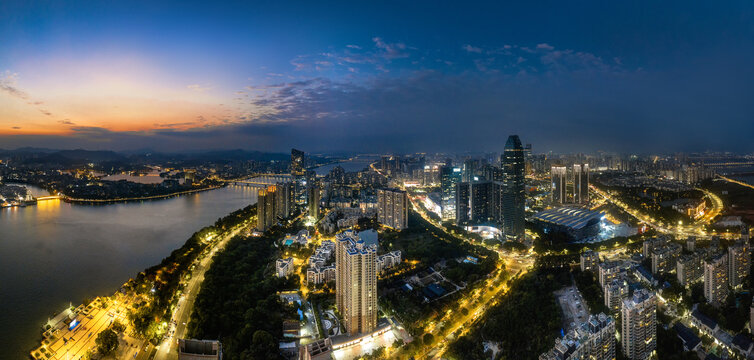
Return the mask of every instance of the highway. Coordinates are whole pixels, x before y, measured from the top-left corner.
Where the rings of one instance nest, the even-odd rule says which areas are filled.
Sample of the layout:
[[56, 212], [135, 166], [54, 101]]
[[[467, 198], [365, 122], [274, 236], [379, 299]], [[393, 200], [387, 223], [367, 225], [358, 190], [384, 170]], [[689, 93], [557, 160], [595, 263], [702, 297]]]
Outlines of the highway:
[[718, 177], [724, 180], [735, 184], [753, 189], [754, 189], [754, 186], [750, 184], [736, 180], [720, 175], [718, 175]]
[[185, 338], [190, 317], [193, 310], [193, 306], [202, 284], [206, 270], [210, 268], [211, 264], [216, 253], [223, 250], [229, 240], [247, 227], [245, 226], [239, 226], [226, 235], [218, 243], [209, 254], [206, 255], [196, 266], [189, 281], [184, 288], [184, 292], [178, 302], [178, 304], [173, 313], [171, 319], [172, 325], [167, 328], [175, 330], [172, 335], [168, 334], [161, 344], [158, 345], [158, 349], [154, 357], [155, 360], [170, 360], [178, 358], [177, 349], [177, 345], [178, 339]]

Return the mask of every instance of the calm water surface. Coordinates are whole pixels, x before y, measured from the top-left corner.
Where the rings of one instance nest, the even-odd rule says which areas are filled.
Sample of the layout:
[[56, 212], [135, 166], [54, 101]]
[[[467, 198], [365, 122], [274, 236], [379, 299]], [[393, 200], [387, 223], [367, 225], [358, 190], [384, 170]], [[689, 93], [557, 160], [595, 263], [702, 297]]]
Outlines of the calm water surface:
[[[70, 302], [77, 306], [84, 298], [112, 294], [119, 286], [142, 270], [159, 262], [173, 250], [179, 247], [196, 231], [233, 211], [256, 202], [256, 189], [243, 186], [234, 186], [163, 200], [103, 205], [78, 205], [57, 201], [43, 201], [34, 206], [0, 209], [0, 359], [24, 359], [41, 338], [41, 327], [49, 316], [64, 309]], [[32, 188], [34, 195], [47, 195], [42, 189]]]

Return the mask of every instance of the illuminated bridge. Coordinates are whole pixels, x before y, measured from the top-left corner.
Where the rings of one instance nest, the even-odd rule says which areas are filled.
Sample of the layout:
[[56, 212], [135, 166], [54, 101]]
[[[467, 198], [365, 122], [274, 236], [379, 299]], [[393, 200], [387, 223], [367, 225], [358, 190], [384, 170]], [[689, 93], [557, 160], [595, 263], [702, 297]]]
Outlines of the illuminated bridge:
[[259, 174], [252, 177], [246, 179], [238, 180], [232, 180], [228, 181], [236, 185], [241, 185], [257, 187], [263, 187], [269, 185], [273, 185], [279, 183], [288, 183], [293, 181], [292, 175], [288, 174]]

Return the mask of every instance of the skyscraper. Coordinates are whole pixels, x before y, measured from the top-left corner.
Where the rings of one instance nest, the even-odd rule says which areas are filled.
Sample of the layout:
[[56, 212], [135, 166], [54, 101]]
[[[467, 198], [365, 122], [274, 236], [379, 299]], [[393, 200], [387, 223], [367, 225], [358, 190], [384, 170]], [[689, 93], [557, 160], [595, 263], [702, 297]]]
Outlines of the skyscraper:
[[455, 219], [456, 193], [457, 184], [460, 182], [462, 173], [460, 168], [450, 166], [450, 165], [440, 167], [441, 185], [441, 207], [442, 219], [445, 220]]
[[552, 196], [552, 202], [556, 204], [561, 204], [566, 203], [566, 181], [567, 169], [565, 166], [557, 165], [553, 165], [551, 168]]
[[456, 225], [463, 225], [467, 224], [470, 220], [471, 204], [471, 184], [467, 182], [462, 182], [457, 184], [456, 189], [456, 202], [456, 216], [455, 214]]
[[367, 333], [376, 328], [377, 318], [377, 282], [376, 259], [376, 246], [366, 244], [352, 233], [348, 234], [342, 233], [336, 238], [336, 303], [343, 317], [343, 323], [349, 335]]
[[704, 294], [707, 302], [714, 306], [718, 307], [724, 304], [728, 295], [728, 268], [727, 257], [723, 252], [705, 260], [704, 266]]
[[525, 174], [524, 151], [520, 140], [517, 135], [509, 136], [505, 146], [502, 162], [502, 166], [504, 173], [504, 187], [502, 199], [503, 221], [503, 229], [506, 236], [512, 239], [523, 240], [524, 236], [525, 222]]
[[632, 297], [623, 300], [621, 311], [622, 321], [621, 341], [624, 354], [627, 358], [635, 360], [642, 359], [640, 360], [648, 359], [656, 347], [657, 341], [656, 333], [657, 329], [656, 309], [657, 303], [657, 299], [655, 294], [644, 289], [640, 289], [635, 291]]
[[319, 184], [313, 182], [308, 184], [308, 215], [316, 220], [319, 218], [320, 192]]
[[588, 204], [589, 200], [589, 164], [573, 164], [573, 177], [574, 199], [574, 203], [581, 204]]
[[293, 199], [291, 195], [294, 190], [292, 183], [279, 183], [275, 185], [269, 185], [258, 190], [257, 209], [257, 230], [262, 232], [267, 230], [275, 224], [277, 220], [289, 217], [293, 211]]
[[294, 178], [298, 176], [302, 176], [305, 175], [305, 154], [303, 151], [295, 149], [291, 149], [291, 164], [290, 166], [291, 170], [291, 174]]
[[501, 221], [501, 206], [500, 202], [501, 198], [502, 187], [501, 183], [490, 181], [485, 181], [481, 182], [473, 182], [470, 184], [471, 188], [470, 211], [471, 216], [470, 221], [476, 224], [495, 223]]
[[408, 214], [408, 199], [407, 194], [405, 191], [397, 189], [378, 189], [377, 193], [378, 197], [378, 221], [384, 225], [399, 230], [407, 228]]

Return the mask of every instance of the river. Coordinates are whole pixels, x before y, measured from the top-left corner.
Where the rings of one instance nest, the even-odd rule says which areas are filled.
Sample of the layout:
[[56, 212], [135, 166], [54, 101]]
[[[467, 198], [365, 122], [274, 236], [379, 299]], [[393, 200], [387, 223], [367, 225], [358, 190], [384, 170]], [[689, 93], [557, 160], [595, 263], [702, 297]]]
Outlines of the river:
[[[42, 201], [32, 206], [0, 209], [0, 359], [25, 359], [41, 338], [41, 327], [49, 317], [62, 310], [70, 303], [77, 305], [85, 298], [112, 294], [119, 286], [142, 270], [158, 263], [173, 250], [179, 247], [196, 231], [233, 211], [256, 202], [256, 188], [243, 186], [230, 186], [224, 188], [161, 200], [101, 205], [69, 204], [58, 200]], [[30, 187], [35, 196], [47, 194], [42, 189]]]

